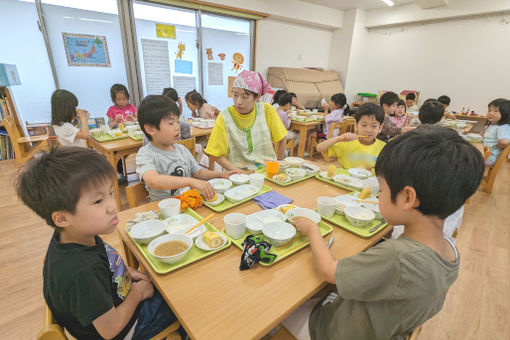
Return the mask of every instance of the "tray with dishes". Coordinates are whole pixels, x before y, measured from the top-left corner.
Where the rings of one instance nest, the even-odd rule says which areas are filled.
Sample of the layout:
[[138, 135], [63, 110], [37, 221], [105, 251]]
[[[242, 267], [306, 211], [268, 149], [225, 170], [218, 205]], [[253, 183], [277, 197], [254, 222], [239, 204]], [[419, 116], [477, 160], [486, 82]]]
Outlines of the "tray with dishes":
[[143, 131], [139, 130], [138, 130], [133, 133], [128, 133], [128, 136], [135, 141], [143, 141], [144, 135]]
[[315, 177], [320, 180], [330, 184], [344, 189], [350, 191], [361, 191], [364, 186], [364, 181], [371, 178], [375, 178], [371, 172], [367, 170], [359, 168], [354, 168], [347, 170], [341, 168], [337, 168], [333, 165], [330, 165], [327, 171], [322, 171], [318, 173]]
[[[309, 163], [304, 163], [302, 159], [297, 157], [288, 157], [283, 161], [278, 161], [279, 165], [279, 169], [278, 174], [276, 174], [271, 177], [269, 177], [265, 168], [259, 169], [255, 172], [264, 175], [266, 179], [272, 182], [281, 186], [288, 186], [305, 180], [314, 177], [318, 173], [320, 169], [317, 165]], [[297, 164], [291, 167], [290, 164]], [[286, 161], [289, 160], [289, 163]], [[301, 160], [300, 162], [297, 160]]]
[[119, 129], [112, 129], [108, 130], [105, 132], [98, 128], [96, 129], [92, 129], [89, 131], [89, 135], [94, 139], [99, 142], [106, 142], [123, 139], [128, 137], [127, 132], [123, 132]]
[[222, 234], [210, 223], [206, 222], [186, 234], [186, 232], [202, 219], [200, 215], [188, 207], [183, 213], [163, 220], [148, 220], [140, 222], [130, 227], [125, 226], [127, 232], [133, 240], [135, 244], [145, 257], [157, 274], [165, 274], [173, 271], [214, 254], [230, 246], [231, 241]]
[[244, 250], [242, 244], [245, 238], [249, 235], [253, 235], [262, 237], [264, 241], [269, 242], [272, 246], [268, 252], [277, 256], [275, 261], [272, 264], [258, 263], [263, 266], [270, 266], [288, 257], [309, 245], [309, 241], [307, 237], [300, 234], [291, 223], [292, 218], [300, 216], [307, 217], [317, 222], [323, 237], [332, 232], [333, 227], [322, 221], [320, 215], [312, 210], [298, 207], [294, 205], [286, 204], [274, 209], [270, 209], [261, 211], [251, 214], [246, 217], [246, 230], [244, 235], [238, 239], [232, 239], [223, 228], [222, 232], [239, 249]]

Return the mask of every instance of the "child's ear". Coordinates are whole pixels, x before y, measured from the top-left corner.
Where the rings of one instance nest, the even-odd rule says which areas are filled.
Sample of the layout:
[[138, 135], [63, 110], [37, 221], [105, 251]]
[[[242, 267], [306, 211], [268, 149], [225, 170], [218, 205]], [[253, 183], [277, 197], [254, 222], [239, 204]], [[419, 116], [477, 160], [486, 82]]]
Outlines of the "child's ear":
[[381, 133], [382, 129], [383, 129], [384, 123], [381, 123], [379, 128], [378, 133]]
[[151, 137], [154, 136], [155, 132], [156, 129], [157, 131], [157, 129], [154, 125], [150, 124], [144, 124], [144, 128], [145, 130]]
[[416, 208], [420, 206], [420, 203], [415, 190], [412, 186], [405, 186], [399, 194], [401, 202], [400, 202], [402, 206], [403, 209], [408, 210]]
[[51, 216], [54, 223], [57, 227], [65, 228], [70, 226], [71, 224], [71, 218], [72, 214], [66, 211], [54, 211]]

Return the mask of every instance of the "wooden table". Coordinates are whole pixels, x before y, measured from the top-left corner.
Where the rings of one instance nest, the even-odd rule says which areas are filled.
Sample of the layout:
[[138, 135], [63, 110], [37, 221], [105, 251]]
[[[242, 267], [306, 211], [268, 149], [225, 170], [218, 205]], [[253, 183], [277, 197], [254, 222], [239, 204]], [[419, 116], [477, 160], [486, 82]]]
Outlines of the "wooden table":
[[212, 128], [201, 128], [191, 127], [190, 132], [190, 134], [191, 138], [195, 137], [204, 136], [208, 136], [211, 134], [212, 130]]
[[[239, 271], [241, 250], [232, 245], [227, 249], [195, 263], [165, 275], [156, 274], [124, 229], [127, 220], [134, 217], [135, 213], [158, 208], [154, 202], [118, 213], [120, 221], [117, 227], [129, 265], [134, 266], [140, 261], [151, 277], [153, 281], [188, 333], [194, 339], [259, 339], [276, 326], [300, 305], [310, 298], [326, 284], [315, 268], [310, 247], [303, 249], [297, 253], [269, 267], [257, 266], [249, 270]], [[337, 196], [346, 191], [313, 178], [284, 188], [266, 181], [274, 190], [288, 197], [294, 198], [294, 203], [302, 207], [316, 208], [316, 197], [320, 195]], [[369, 239], [364, 239], [337, 227], [333, 227], [334, 243], [330, 249], [336, 258], [344, 258], [365, 250], [375, 244], [391, 227], [387, 227]], [[224, 228], [223, 217], [226, 213], [237, 212], [248, 214], [262, 210], [255, 202], [251, 201], [215, 216], [209, 221], [219, 229]], [[212, 211], [205, 207], [196, 210], [203, 218]]]
[[299, 133], [298, 157], [303, 158], [305, 150], [307, 138], [307, 134], [308, 130], [314, 129], [317, 128], [315, 127], [324, 123], [323, 121], [315, 121], [305, 122], [295, 121], [293, 120], [290, 125], [290, 129], [298, 131]]

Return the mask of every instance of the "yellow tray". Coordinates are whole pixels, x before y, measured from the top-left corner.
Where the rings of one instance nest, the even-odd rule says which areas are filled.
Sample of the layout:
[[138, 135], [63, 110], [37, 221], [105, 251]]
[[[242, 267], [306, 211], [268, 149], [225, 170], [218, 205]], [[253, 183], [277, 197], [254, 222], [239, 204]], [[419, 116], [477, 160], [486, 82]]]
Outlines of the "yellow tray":
[[128, 135], [128, 137], [135, 141], [141, 141], [143, 140], [143, 136], [139, 137], [135, 137], [131, 135]]
[[[352, 192], [361, 191], [359, 190], [336, 182], [332, 179], [328, 179], [320, 176], [320, 172], [315, 175], [317, 179], [327, 183], [341, 188]], [[335, 174], [339, 174], [346, 175], [350, 176], [350, 175], [347, 170], [346, 170], [342, 168], [337, 168]]]
[[[267, 264], [260, 262], [258, 264], [265, 266], [269, 266], [274, 264], [297, 252], [305, 247], [309, 245], [309, 241], [307, 237], [301, 235], [298, 231], [293, 241], [280, 247], [271, 246], [269, 253], [277, 255], [276, 259], [272, 264]], [[221, 232], [237, 247], [243, 251], [244, 249], [241, 245], [245, 239], [250, 234], [247, 230], [242, 238], [236, 240], [231, 238], [225, 231], [225, 228]], [[318, 224], [321, 230], [321, 234], [323, 237], [327, 235], [333, 231], [333, 227], [326, 223], [322, 221]], [[264, 241], [266, 241], [270, 243], [266, 237], [262, 234], [258, 234], [257, 237], [263, 237]]]
[[265, 179], [276, 184], [284, 187], [300, 182], [313, 177], [316, 176], [313, 174], [307, 175], [302, 178], [289, 181], [290, 182], [282, 182], [276, 181], [273, 179], [267, 176], [267, 173], [264, 167], [255, 171], [257, 173], [263, 174], [265, 177]]
[[108, 134], [102, 134], [99, 136], [94, 136], [90, 135], [92, 138], [99, 142], [106, 142], [123, 139], [128, 137], [127, 134], [124, 134], [120, 136], [113, 137]]
[[[377, 219], [372, 222], [366, 226], [361, 228], [353, 226], [347, 219], [344, 215], [339, 215], [335, 213], [334, 217], [328, 218], [321, 215], [322, 219], [323, 219], [333, 224], [354, 234], [363, 238], [369, 238], [376, 234], [387, 226], [387, 223], [383, 223], [381, 226], [382, 221]], [[369, 231], [377, 226], [377, 228], [371, 232]]]
[[[142, 245], [133, 240], [135, 244], [149, 262], [156, 273], [161, 274], [165, 274], [173, 271], [209, 256], [210, 256], [230, 246], [232, 242], [227, 237], [227, 241], [223, 247], [210, 251], [206, 251], [199, 248], [195, 245], [193, 245], [188, 253], [180, 262], [172, 264], [165, 263], [160, 261], [151, 255], [148, 250], [148, 245]], [[202, 220], [204, 218], [188, 207], [183, 213], [191, 216], [198, 220]], [[204, 223], [208, 231], [219, 232], [214, 226], [208, 222]]]
[[259, 196], [270, 191], [272, 191], [272, 188], [268, 186], [264, 185], [262, 189], [255, 195], [248, 198], [244, 200], [234, 203], [230, 202], [225, 196], [225, 199], [221, 204], [217, 205], [210, 205], [209, 203], [205, 202], [204, 203], [206, 206], [216, 212], [222, 212], [242, 204], [251, 200], [255, 197]]

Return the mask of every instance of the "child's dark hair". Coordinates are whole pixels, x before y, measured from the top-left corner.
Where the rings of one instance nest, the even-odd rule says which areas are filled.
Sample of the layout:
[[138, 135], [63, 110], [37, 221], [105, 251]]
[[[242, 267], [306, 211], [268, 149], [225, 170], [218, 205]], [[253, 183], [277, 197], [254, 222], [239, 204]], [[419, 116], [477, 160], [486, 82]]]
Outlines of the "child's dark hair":
[[418, 116], [422, 124], [435, 124], [441, 120], [444, 114], [444, 106], [438, 101], [434, 99], [427, 99], [420, 108]]
[[185, 95], [185, 100], [189, 101], [190, 102], [195, 105], [197, 105], [201, 108], [204, 103], [207, 103], [207, 101], [203, 98], [201, 94], [194, 90], [189, 92]]
[[287, 94], [287, 91], [283, 90], [277, 90], [274, 95], [273, 98], [272, 104], [279, 104], [279, 99], [283, 94]]
[[152, 142], [152, 137], [146, 132], [145, 125], [148, 124], [154, 126], [159, 130], [161, 120], [164, 118], [170, 118], [173, 116], [180, 118], [179, 109], [175, 102], [168, 97], [163, 95], [150, 95], [144, 98], [138, 109], [138, 118], [139, 124], [146, 137]]
[[398, 95], [395, 93], [391, 91], [387, 91], [389, 92], [385, 92], [380, 98], [380, 103], [381, 107], [385, 104], [388, 106], [390, 106], [396, 103], [398, 103], [399, 99]]
[[76, 114], [76, 109], [78, 105], [78, 100], [76, 96], [72, 93], [64, 89], [60, 89], [53, 92], [51, 99], [52, 125], [60, 125], [64, 123], [72, 121]]
[[280, 107], [284, 106], [288, 104], [291, 104], [292, 100], [292, 96], [290, 94], [286, 93], [285, 93], [279, 96], [279, 98], [278, 103]]
[[499, 125], [501, 125], [510, 124], [510, 101], [508, 100], [502, 100], [497, 102], [497, 105], [489, 105], [491, 106], [498, 107], [501, 118], [497, 123], [494, 124]]
[[357, 110], [355, 115], [355, 119], [357, 123], [360, 121], [363, 116], [374, 116], [377, 121], [381, 124], [383, 124], [385, 116], [384, 109], [383, 111], [382, 107], [374, 103], [369, 102], [364, 104]]
[[406, 96], [406, 100], [416, 100], [416, 94], [411, 92], [412, 93], [408, 93]]
[[442, 104], [447, 105], [447, 106], [450, 105], [451, 99], [447, 96], [445, 95], [441, 95], [443, 96], [438, 97], [437, 100], [438, 101]]
[[18, 197], [49, 225], [58, 231], [62, 229], [56, 226], [52, 218], [52, 214], [57, 211], [64, 211], [74, 214], [76, 206], [84, 189], [97, 185], [105, 181], [110, 181], [117, 173], [104, 156], [93, 150], [85, 148], [71, 146], [73, 147], [59, 147], [53, 148], [48, 152], [41, 152], [28, 161], [20, 171], [15, 184]]
[[377, 176], [384, 178], [390, 189], [392, 202], [395, 202], [396, 196], [407, 186], [413, 186], [420, 204], [416, 209], [424, 215], [430, 215], [444, 219], [460, 208], [464, 203], [477, 189], [481, 181], [484, 170], [484, 161], [481, 153], [473, 146], [462, 138], [453, 130], [439, 126], [423, 125], [390, 141], [382, 150], [377, 159], [375, 170]]
[[115, 103], [116, 95], [119, 92], [124, 94], [129, 101], [130, 96], [128, 90], [125, 85], [119, 84], [115, 84], [111, 86], [110, 92], [112, 101]]
[[334, 102], [336, 106], [342, 109], [344, 109], [345, 112], [349, 112], [350, 110], [350, 108], [348, 104], [347, 105], [347, 100], [345, 94], [341, 93], [337, 93], [333, 95], [332, 95], [330, 99]]
[[170, 88], [170, 87], [168, 88], [164, 88], [162, 95], [164, 95], [168, 97], [174, 101], [177, 102], [179, 97], [177, 92], [174, 88]]

